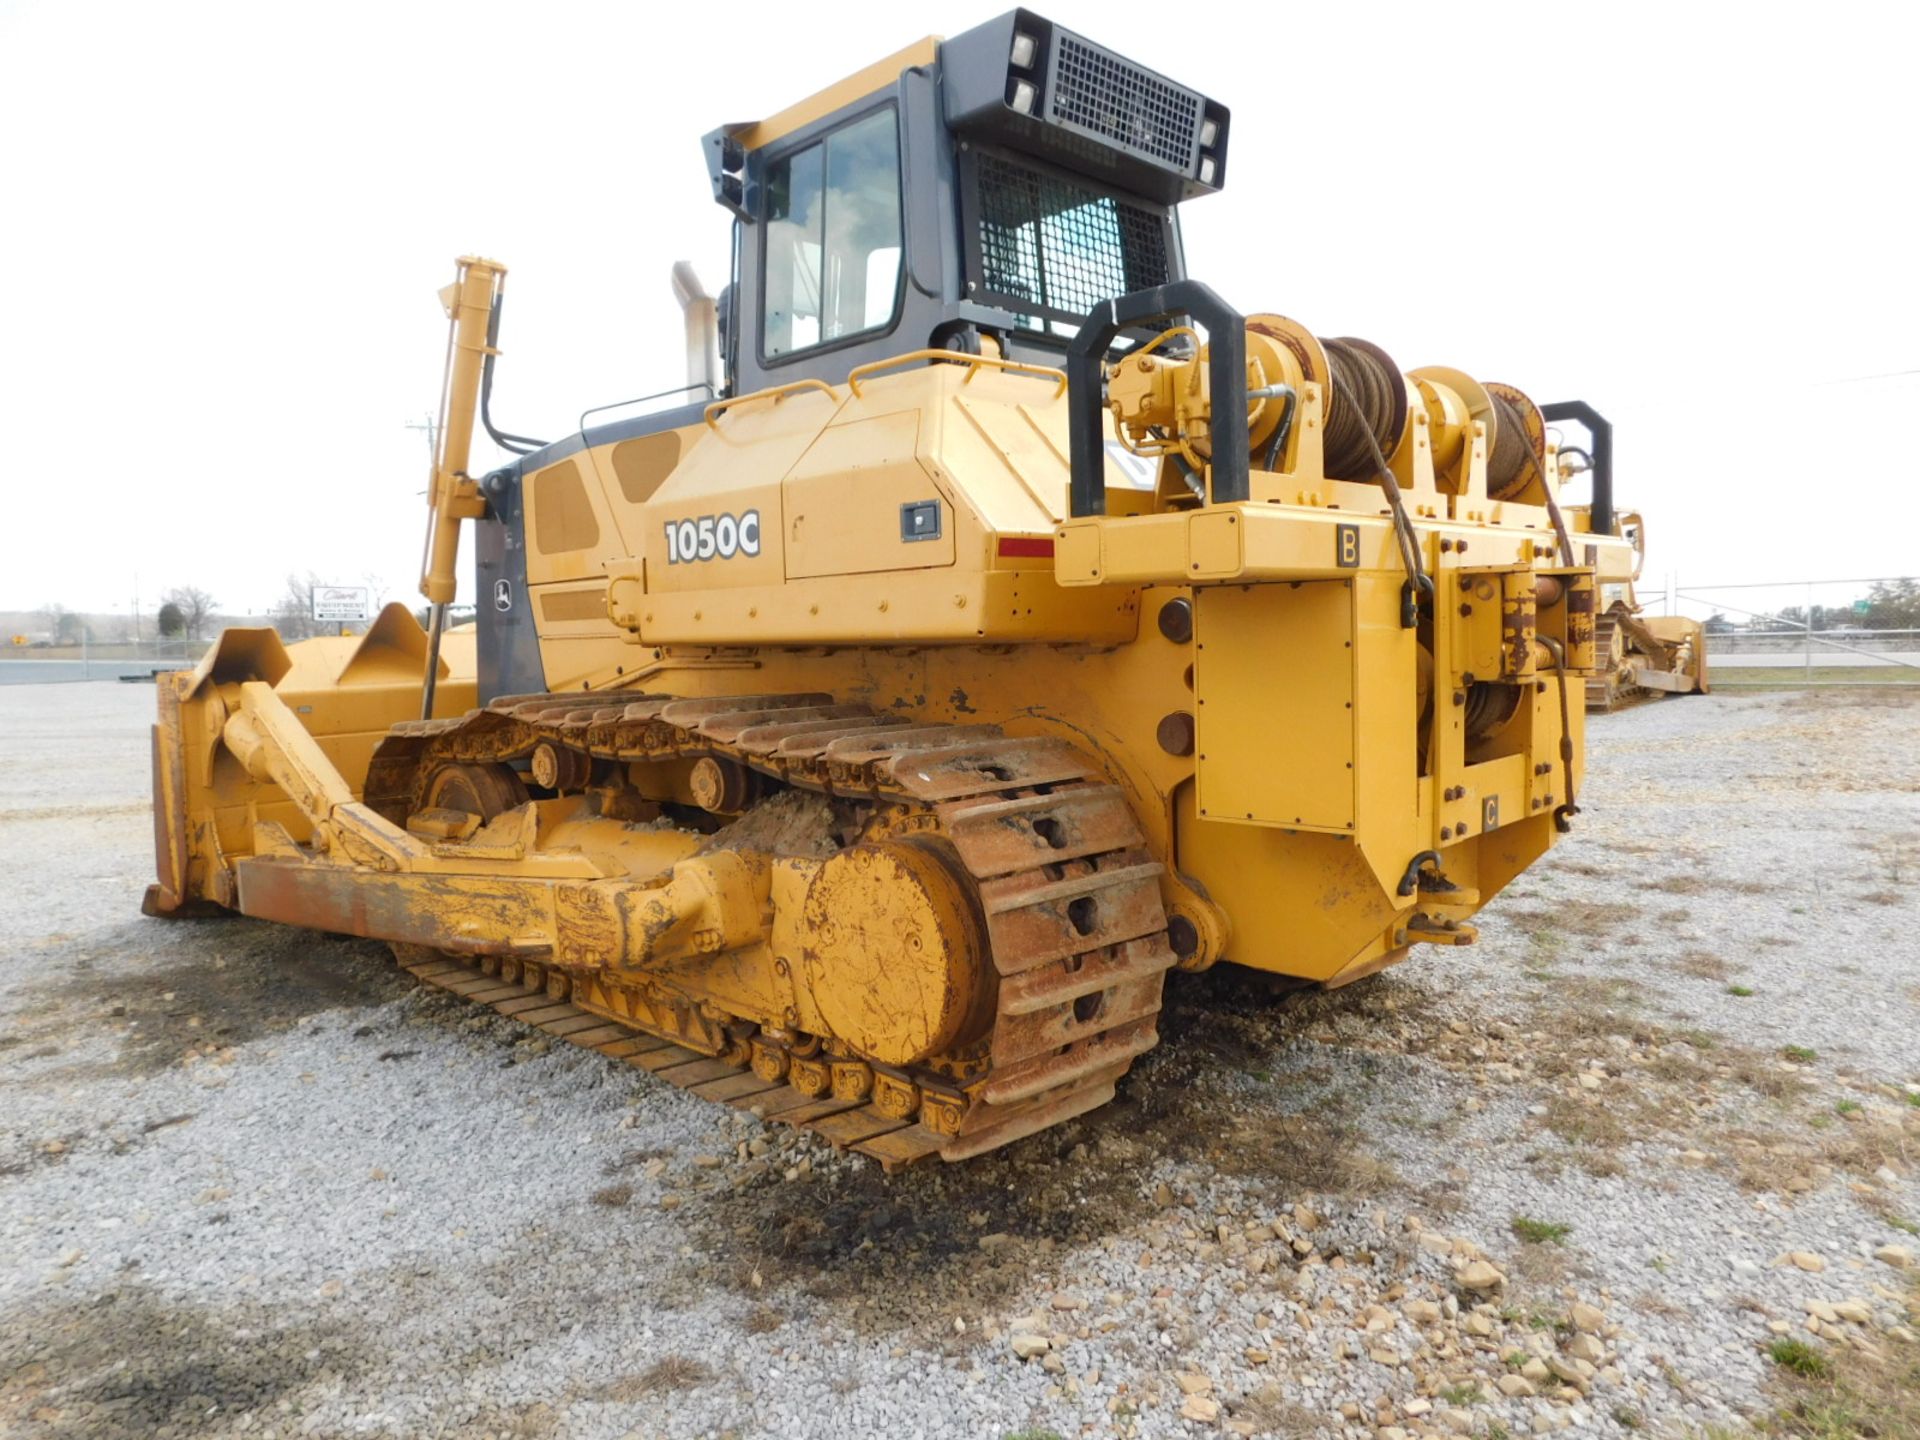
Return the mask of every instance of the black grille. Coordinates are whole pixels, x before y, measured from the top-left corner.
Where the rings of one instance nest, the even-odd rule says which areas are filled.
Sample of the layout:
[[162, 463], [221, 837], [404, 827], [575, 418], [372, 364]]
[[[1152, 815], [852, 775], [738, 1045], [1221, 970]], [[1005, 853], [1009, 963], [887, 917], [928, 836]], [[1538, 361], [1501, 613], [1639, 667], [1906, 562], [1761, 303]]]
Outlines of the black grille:
[[1200, 97], [1062, 31], [1056, 37], [1054, 70], [1047, 105], [1050, 119], [1079, 128], [1162, 163], [1184, 174], [1193, 169], [1200, 113]]
[[1167, 283], [1170, 278], [1166, 218], [1156, 210], [977, 148], [974, 155], [979, 217], [980, 288], [993, 297], [1050, 317], [1083, 317], [1103, 300]]

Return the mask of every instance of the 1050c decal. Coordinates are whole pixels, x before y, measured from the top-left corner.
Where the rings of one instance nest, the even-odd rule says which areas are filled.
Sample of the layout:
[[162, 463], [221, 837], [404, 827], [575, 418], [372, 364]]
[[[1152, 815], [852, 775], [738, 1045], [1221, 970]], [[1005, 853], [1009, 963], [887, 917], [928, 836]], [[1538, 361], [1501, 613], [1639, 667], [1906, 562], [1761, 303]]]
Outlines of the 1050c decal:
[[754, 557], [761, 553], [761, 521], [757, 510], [748, 510], [739, 515], [725, 514], [666, 522], [665, 527], [669, 564], [690, 563], [718, 558], [731, 559], [738, 555]]

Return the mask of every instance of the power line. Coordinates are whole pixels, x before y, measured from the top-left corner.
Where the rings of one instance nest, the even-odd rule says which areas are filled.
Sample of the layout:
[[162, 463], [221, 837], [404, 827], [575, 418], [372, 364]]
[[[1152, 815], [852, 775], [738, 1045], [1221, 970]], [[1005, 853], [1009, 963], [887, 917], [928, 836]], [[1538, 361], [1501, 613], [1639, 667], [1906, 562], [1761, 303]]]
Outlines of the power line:
[[1870, 382], [1889, 379], [1920, 375], [1920, 368], [1913, 368], [1860, 376], [1842, 378], [1817, 382], [1810, 388], [1822, 388], [1841, 385]]

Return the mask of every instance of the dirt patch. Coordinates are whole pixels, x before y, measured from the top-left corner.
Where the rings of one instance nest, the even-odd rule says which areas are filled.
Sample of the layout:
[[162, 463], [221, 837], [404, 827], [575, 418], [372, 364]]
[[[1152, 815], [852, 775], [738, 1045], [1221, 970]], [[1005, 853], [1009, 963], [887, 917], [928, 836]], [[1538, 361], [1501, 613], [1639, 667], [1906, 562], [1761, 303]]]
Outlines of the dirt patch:
[[1326, 1433], [1320, 1416], [1288, 1400], [1281, 1386], [1270, 1382], [1253, 1390], [1239, 1400], [1229, 1402], [1229, 1407], [1237, 1419], [1251, 1421], [1257, 1434], [1269, 1436], [1276, 1440], [1305, 1440]]
[[252, 1306], [222, 1310], [166, 1303], [139, 1285], [84, 1299], [61, 1299], [10, 1315], [0, 1350], [0, 1429], [12, 1434], [31, 1420], [46, 1440], [159, 1434], [208, 1435], [232, 1433], [230, 1423], [326, 1376], [352, 1372], [366, 1359], [366, 1346], [339, 1323], [289, 1323], [283, 1309]]
[[715, 1378], [712, 1369], [700, 1360], [677, 1354], [668, 1354], [655, 1361], [644, 1372], [610, 1381], [587, 1394], [590, 1399], [615, 1403], [632, 1403], [707, 1384]]
[[15, 822], [57, 820], [78, 820], [152, 813], [150, 801], [117, 804], [80, 804], [64, 806], [0, 809], [0, 822]]
[[1054, 1251], [1124, 1235], [1171, 1202], [1143, 1184], [1142, 1173], [1161, 1160], [1254, 1182], [1275, 1201], [1378, 1193], [1397, 1184], [1392, 1168], [1369, 1148], [1350, 1079], [1339, 1092], [1325, 1070], [1314, 1080], [1316, 1047], [1302, 1042], [1306, 1030], [1342, 1020], [1361, 1033], [1374, 1033], [1369, 1016], [1393, 1015], [1394, 994], [1377, 981], [1335, 992], [1307, 992], [1277, 998], [1259, 979], [1223, 967], [1206, 975], [1171, 977], [1158, 1048], [1135, 1065], [1112, 1106], [961, 1166], [928, 1163], [888, 1177], [876, 1166], [825, 1169], [788, 1178], [769, 1170], [732, 1190], [695, 1197], [680, 1211], [708, 1253], [729, 1257], [722, 1275], [744, 1293], [788, 1284], [847, 1306], [846, 1317], [866, 1330], [922, 1329], [930, 1342], [949, 1345], [951, 1315], [990, 1309], [1025, 1285]]
[[1147, 1207], [1106, 1147], [1085, 1144], [1085, 1126], [1071, 1125], [963, 1166], [924, 1165], [890, 1177], [873, 1165], [823, 1167], [787, 1180], [772, 1171], [730, 1192], [690, 1201], [681, 1212], [706, 1253], [725, 1256], [719, 1276], [744, 1293], [790, 1285], [847, 1307], [845, 1317], [868, 1331], [924, 1327], [931, 1337], [949, 1335], [952, 1313], [992, 1308], [1029, 1279], [1036, 1262], [1058, 1246], [1082, 1243], [1128, 1227]]
[[[76, 1036], [107, 1032], [118, 1038], [118, 1054], [108, 1064], [76, 1064], [58, 1072], [69, 1079], [97, 1074], [146, 1076], [180, 1062], [187, 1053], [234, 1046], [283, 1029], [314, 1012], [381, 1005], [408, 993], [413, 982], [395, 968], [384, 944], [237, 919], [206, 921], [131, 921], [85, 943], [63, 946], [46, 957], [48, 970], [60, 977], [28, 989], [6, 1016], [11, 1037], [61, 1046]], [[110, 954], [148, 953], [162, 939], [172, 963], [135, 971], [103, 964]]]
[[1910, 680], [1883, 685], [1853, 682], [1829, 688], [1800, 690], [1781, 701], [1783, 708], [1829, 711], [1866, 707], [1897, 709], [1911, 709], [1920, 706], [1920, 687]]
[[1713, 882], [1698, 875], [1690, 873], [1676, 873], [1649, 879], [1643, 882], [1648, 888], [1670, 894], [1690, 895], [1704, 893], [1714, 888]]
[[1507, 913], [1537, 940], [1542, 934], [1559, 933], [1579, 937], [1595, 937], [1637, 924], [1643, 919], [1642, 906], [1626, 902], [1564, 899], [1547, 908], [1511, 906]]
[[1717, 981], [1726, 981], [1732, 971], [1726, 961], [1712, 952], [1700, 950], [1688, 950], [1675, 963], [1675, 970], [1694, 978]]
[[702, 852], [737, 850], [758, 850], [770, 854], [825, 859], [840, 849], [840, 837], [844, 827], [831, 800], [819, 794], [788, 789], [756, 805], [741, 818], [720, 831], [702, 846]]

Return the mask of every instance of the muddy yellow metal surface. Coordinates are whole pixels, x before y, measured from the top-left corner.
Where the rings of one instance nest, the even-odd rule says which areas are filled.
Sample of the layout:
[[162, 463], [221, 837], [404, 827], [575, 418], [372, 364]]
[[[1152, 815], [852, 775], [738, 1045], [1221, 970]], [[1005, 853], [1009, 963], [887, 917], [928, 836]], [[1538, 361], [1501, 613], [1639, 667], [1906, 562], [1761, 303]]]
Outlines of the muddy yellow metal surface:
[[851, 848], [826, 862], [810, 883], [801, 930], [806, 938], [799, 958], [828, 1028], [874, 1059], [895, 1066], [911, 1064], [977, 1037], [991, 1018], [991, 972], [967, 891], [951, 864], [927, 845], [910, 842]]

